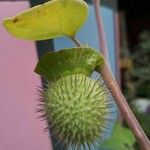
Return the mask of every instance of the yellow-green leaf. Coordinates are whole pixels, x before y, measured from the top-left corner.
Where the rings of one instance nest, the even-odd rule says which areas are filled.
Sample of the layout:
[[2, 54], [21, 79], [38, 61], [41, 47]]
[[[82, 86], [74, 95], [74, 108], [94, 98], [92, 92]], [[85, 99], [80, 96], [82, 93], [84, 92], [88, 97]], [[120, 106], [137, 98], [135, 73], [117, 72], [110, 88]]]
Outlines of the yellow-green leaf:
[[53, 38], [61, 36], [65, 36], [74, 37], [76, 33], [85, 21], [87, 17], [88, 13], [88, 7], [86, 3], [84, 1], [80, 0], [53, 0], [48, 2], [29, 9], [16, 16], [11, 18], [5, 19], [3, 23], [8, 32], [14, 36], [19, 38], [33, 40], [41, 40]]

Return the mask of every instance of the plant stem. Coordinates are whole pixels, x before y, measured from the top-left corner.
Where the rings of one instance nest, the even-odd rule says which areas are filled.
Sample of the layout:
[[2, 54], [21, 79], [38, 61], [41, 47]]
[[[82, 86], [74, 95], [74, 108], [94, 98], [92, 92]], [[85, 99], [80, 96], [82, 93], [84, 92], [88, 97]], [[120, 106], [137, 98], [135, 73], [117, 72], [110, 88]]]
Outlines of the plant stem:
[[105, 63], [103, 67], [104, 68], [99, 68], [98, 71], [101, 75], [103, 79], [106, 84], [106, 85], [110, 91], [118, 106], [124, 118], [132, 131], [136, 138], [142, 150], [149, 150], [150, 148], [150, 142], [137, 120], [129, 106], [125, 98], [121, 92], [118, 85], [117, 84], [111, 72], [106, 63]]
[[100, 4], [100, 0], [93, 0], [94, 8], [95, 8], [94, 11], [95, 9], [95, 14], [97, 25], [99, 40], [99, 45], [101, 52], [106, 60], [107, 63], [110, 68], [110, 64], [108, 55], [108, 51], [107, 44], [105, 36], [104, 28], [102, 23], [103, 21], [102, 22], [101, 11], [99, 5]]
[[100, 8], [99, 6], [100, 0], [93, 0], [93, 4], [94, 4], [96, 18], [99, 35], [99, 41], [102, 51], [101, 51], [104, 56], [105, 62], [103, 68], [99, 68], [98, 70], [102, 76], [103, 79], [115, 100], [124, 118], [135, 136], [142, 150], [149, 150], [150, 148], [150, 142], [137, 120], [129, 106], [125, 98], [121, 92], [120, 89], [115, 80], [110, 69], [110, 67], [108, 67], [109, 63], [108, 58], [108, 51], [106, 41], [105, 34], [103, 26], [102, 19], [100, 12]]
[[[118, 106], [124, 118], [129, 126], [131, 130], [135, 136], [141, 148], [141, 150], [149, 150], [150, 146], [150, 142], [137, 120], [129, 106], [125, 98], [121, 92], [119, 87], [116, 82], [112, 74], [112, 73], [107, 65], [106, 60], [104, 59], [105, 61], [104, 66], [101, 68], [97, 68], [97, 70], [101, 75], [106, 85], [110, 91]], [[78, 44], [75, 42], [78, 47], [82, 47], [82, 44]]]
[[79, 40], [75, 37], [74, 37], [69, 38], [73, 40], [72, 41], [79, 47], [82, 47], [82, 45]]

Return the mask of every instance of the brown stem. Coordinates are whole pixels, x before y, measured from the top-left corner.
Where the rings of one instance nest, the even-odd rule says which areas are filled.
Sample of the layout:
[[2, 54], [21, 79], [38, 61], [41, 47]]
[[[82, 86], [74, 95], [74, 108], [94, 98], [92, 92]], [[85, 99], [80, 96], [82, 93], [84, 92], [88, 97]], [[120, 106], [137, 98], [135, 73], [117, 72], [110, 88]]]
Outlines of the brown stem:
[[[102, 21], [103, 23], [102, 19], [101, 10], [99, 4], [100, 6], [100, 0], [93, 0], [94, 10], [95, 8], [95, 14], [97, 26], [99, 38], [99, 44], [100, 50], [104, 57], [111, 71], [111, 69], [109, 59], [107, 44], [106, 40], [105, 35], [103, 24]], [[122, 116], [119, 112], [119, 120], [122, 121], [123, 119], [122, 120]]]
[[100, 47], [101, 47], [101, 51], [104, 56], [105, 60], [105, 64], [102, 68], [98, 70], [101, 74], [107, 86], [115, 100], [124, 118], [128, 124], [130, 128], [134, 134], [142, 150], [149, 150], [150, 148], [150, 142], [144, 132], [137, 120], [129, 106], [125, 98], [121, 92], [113, 76], [111, 71], [108, 66], [109, 65], [108, 52], [106, 41], [105, 34], [102, 21], [101, 13], [99, 5], [100, 4], [100, 0], [93, 0], [93, 4], [94, 4], [96, 18], [98, 30]]
[[101, 75], [104, 80], [104, 81], [106, 84], [106, 85], [110, 91], [116, 102], [124, 118], [132, 131], [136, 138], [142, 150], [150, 150], [150, 142], [137, 120], [129, 106], [125, 98], [121, 92], [118, 85], [117, 84], [113, 76], [106, 63], [105, 64], [103, 67], [104, 68], [99, 68], [98, 71]]
[[99, 6], [100, 2], [100, 0], [93, 0], [93, 2], [95, 10], [95, 14], [97, 25], [99, 40], [99, 46], [101, 50], [101, 52], [106, 60], [108, 65], [109, 65], [110, 68], [110, 66], [108, 54], [107, 42], [106, 41], [104, 29], [102, 22], [103, 22], [102, 19], [101, 14], [101, 10]]
[[75, 37], [71, 37], [72, 41], [79, 47], [82, 47], [82, 45], [79, 40]]

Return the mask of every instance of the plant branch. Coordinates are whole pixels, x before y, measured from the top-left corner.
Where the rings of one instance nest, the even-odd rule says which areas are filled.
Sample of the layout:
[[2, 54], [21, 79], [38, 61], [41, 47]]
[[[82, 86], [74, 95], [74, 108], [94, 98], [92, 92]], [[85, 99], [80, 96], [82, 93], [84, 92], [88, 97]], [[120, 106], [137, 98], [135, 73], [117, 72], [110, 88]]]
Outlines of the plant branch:
[[129, 106], [125, 98], [121, 92], [119, 87], [116, 82], [109, 68], [105, 62], [103, 68], [99, 68], [98, 71], [101, 75], [103, 79], [115, 100], [124, 118], [132, 131], [136, 138], [142, 150], [149, 150], [150, 148], [150, 142], [137, 120]]
[[104, 29], [102, 22], [103, 22], [102, 20], [100, 6], [99, 8], [100, 0], [93, 0], [94, 7], [96, 20], [97, 24], [98, 33], [99, 39], [99, 45], [101, 52], [106, 60], [109, 67], [110, 67], [110, 64], [108, 54], [107, 42], [106, 41]]
[[119, 87], [116, 82], [113, 76], [109, 66], [108, 52], [105, 35], [104, 29], [103, 27], [101, 13], [99, 5], [100, 1], [101, 0], [93, 0], [93, 4], [94, 4], [96, 18], [98, 30], [100, 47], [101, 47], [102, 53], [104, 55], [105, 63], [103, 67], [104, 68], [99, 68], [98, 71], [102, 76], [103, 79], [115, 100], [123, 116], [130, 128], [134, 134], [142, 150], [149, 150], [150, 148], [150, 142], [137, 120], [129, 106], [125, 98], [121, 92]]

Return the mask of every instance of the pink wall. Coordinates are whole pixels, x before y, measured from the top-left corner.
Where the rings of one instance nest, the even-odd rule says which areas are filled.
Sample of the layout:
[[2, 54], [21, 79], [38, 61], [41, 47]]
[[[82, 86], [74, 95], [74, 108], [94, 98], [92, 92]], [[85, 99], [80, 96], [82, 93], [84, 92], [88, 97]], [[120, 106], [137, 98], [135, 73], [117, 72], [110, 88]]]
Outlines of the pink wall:
[[0, 2], [0, 150], [51, 150], [51, 146], [50, 141], [48, 137], [48, 133], [43, 133], [44, 126], [44, 122], [41, 123], [37, 118], [38, 114], [35, 113], [36, 105], [37, 104], [36, 99], [38, 96], [35, 94], [37, 85], [41, 85], [39, 77], [33, 72], [35, 65], [37, 61], [37, 56], [34, 42], [29, 41], [25, 41], [17, 39], [9, 35], [4, 29], [2, 23], [3, 18], [11, 16], [30, 6], [25, 0], [21, 2]]

